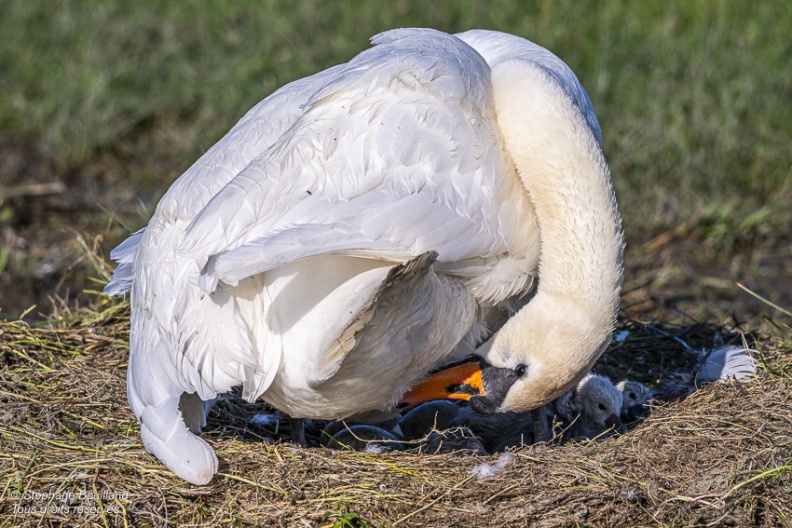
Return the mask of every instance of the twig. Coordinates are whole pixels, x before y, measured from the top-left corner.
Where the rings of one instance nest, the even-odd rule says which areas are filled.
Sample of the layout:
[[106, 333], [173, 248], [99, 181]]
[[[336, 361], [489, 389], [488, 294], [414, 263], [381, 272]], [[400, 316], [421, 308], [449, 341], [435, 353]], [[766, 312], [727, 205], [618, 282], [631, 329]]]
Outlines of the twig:
[[57, 194], [61, 194], [67, 191], [67, 187], [60, 181], [53, 181], [54, 182], [24, 184], [8, 187], [0, 186], [0, 201], [10, 198], [25, 197], [41, 196]]
[[743, 290], [754, 297], [775, 309], [788, 316], [792, 318], [792, 312], [789, 311], [781, 307], [765, 298], [738, 282], [736, 282], [736, 285]]
[[792, 465], [784, 465], [763, 472], [740, 483], [739, 483], [726, 492], [720, 499], [724, 500], [742, 487], [755, 481], [768, 477], [778, 477], [789, 471], [792, 471]]
[[520, 486], [520, 484], [514, 484], [512, 485], [507, 487], [497, 492], [489, 497], [489, 498], [482, 502], [482, 505], [485, 505], [497, 497], [507, 492]]
[[269, 486], [263, 485], [247, 479], [234, 475], [226, 473], [221, 473], [219, 472], [215, 475], [225, 477], [230, 479], [239, 481], [256, 487], [262, 489], [286, 496], [290, 495], [286, 491], [274, 488]]

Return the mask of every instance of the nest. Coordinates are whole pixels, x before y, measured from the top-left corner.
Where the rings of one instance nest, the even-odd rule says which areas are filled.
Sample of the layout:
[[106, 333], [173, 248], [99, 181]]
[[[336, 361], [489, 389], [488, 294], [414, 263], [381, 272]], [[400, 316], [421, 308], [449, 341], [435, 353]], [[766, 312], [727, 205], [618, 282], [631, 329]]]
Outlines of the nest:
[[86, 311], [37, 329], [15, 322], [0, 323], [0, 471], [2, 486], [0, 516], [15, 526], [46, 525], [159, 526], [163, 525], [364, 526], [586, 525], [743, 526], [789, 526], [792, 512], [792, 401], [789, 396], [792, 376], [792, 332], [785, 326], [777, 336], [760, 336], [753, 345], [762, 351], [759, 375], [750, 382], [715, 383], [697, 388], [694, 374], [704, 347], [752, 338], [725, 329], [705, 325], [677, 326], [627, 318], [620, 322], [616, 340], [594, 369], [616, 381], [628, 377], [661, 390], [663, 396], [646, 419], [627, 433], [598, 441], [557, 445], [538, 444], [501, 454], [482, 456], [428, 455], [413, 451], [378, 453], [332, 451], [322, 447], [298, 448], [289, 442], [285, 419], [262, 425], [250, 420], [256, 414], [272, 411], [263, 404], [247, 404], [232, 395], [221, 400], [212, 412], [205, 437], [216, 450], [222, 465], [211, 484], [199, 488], [181, 481], [141, 447], [138, 424], [127, 405], [125, 386], [128, 333], [127, 306], [109, 302], [101, 313]]

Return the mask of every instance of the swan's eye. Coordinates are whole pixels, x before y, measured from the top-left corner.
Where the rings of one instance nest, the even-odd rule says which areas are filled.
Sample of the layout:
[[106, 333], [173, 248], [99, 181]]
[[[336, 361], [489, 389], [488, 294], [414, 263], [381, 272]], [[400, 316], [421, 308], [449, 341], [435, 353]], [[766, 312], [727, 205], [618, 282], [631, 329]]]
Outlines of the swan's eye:
[[527, 370], [527, 366], [523, 364], [521, 364], [514, 368], [515, 374], [519, 377], [520, 377], [524, 376]]
[[628, 397], [631, 399], [636, 399], [637, 397], [635, 393], [630, 392], [629, 394], [628, 392]]
[[599, 403], [598, 406], [599, 409], [603, 411], [607, 410], [606, 409], [606, 407], [603, 403]]

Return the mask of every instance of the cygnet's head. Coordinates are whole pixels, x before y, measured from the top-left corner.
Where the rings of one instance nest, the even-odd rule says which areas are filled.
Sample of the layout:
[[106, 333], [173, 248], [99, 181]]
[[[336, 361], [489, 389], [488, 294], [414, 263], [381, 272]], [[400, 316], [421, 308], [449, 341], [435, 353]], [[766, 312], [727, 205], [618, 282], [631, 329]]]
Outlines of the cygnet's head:
[[581, 380], [576, 389], [574, 398], [576, 409], [588, 422], [601, 427], [603, 431], [610, 428], [620, 432], [624, 429], [620, 416], [623, 403], [623, 396], [621, 391], [615, 387], [608, 378], [594, 374], [588, 374]]
[[623, 402], [621, 412], [621, 417], [625, 420], [630, 421], [634, 421], [642, 417], [646, 414], [647, 405], [653, 398], [653, 392], [647, 387], [639, 382], [630, 380], [623, 380], [616, 385], [623, 395]]

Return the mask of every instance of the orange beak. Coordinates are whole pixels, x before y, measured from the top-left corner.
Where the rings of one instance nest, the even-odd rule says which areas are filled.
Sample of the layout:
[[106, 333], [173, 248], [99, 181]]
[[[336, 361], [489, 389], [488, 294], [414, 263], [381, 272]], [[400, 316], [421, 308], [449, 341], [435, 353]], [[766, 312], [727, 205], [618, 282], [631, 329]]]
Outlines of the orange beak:
[[469, 400], [471, 396], [486, 394], [484, 390], [481, 366], [476, 362], [469, 362], [441, 370], [431, 375], [404, 395], [398, 407], [403, 408], [415, 406], [428, 401], [440, 399], [459, 400]]

